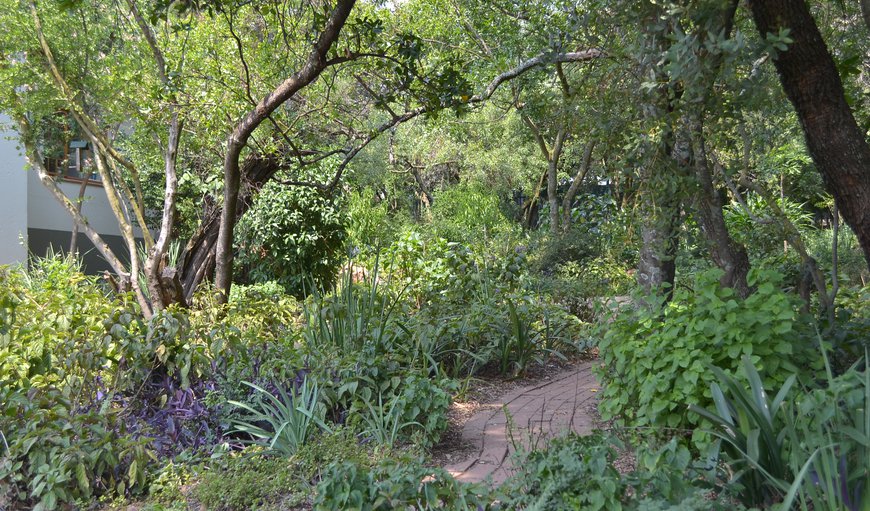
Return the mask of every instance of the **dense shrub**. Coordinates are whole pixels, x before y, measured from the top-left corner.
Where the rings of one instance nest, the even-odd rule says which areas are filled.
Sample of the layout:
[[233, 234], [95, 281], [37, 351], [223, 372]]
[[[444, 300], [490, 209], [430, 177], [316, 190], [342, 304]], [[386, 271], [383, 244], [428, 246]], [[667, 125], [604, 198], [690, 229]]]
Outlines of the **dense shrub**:
[[329, 467], [317, 489], [315, 509], [325, 511], [349, 510], [370, 511], [405, 510], [409, 509], [432, 510], [470, 511], [484, 509], [488, 500], [488, 491], [482, 486], [459, 483], [443, 469], [425, 467], [418, 462], [403, 462], [388, 461], [371, 468], [352, 463], [337, 463]]
[[246, 267], [249, 279], [255, 282], [277, 280], [292, 294], [299, 296], [308, 290], [328, 285], [336, 274], [344, 258], [346, 214], [341, 204], [312, 187], [288, 187], [275, 182], [270, 182], [260, 190], [251, 208], [241, 219], [238, 226], [238, 263]]
[[202, 468], [199, 478], [195, 480], [193, 495], [206, 509], [218, 511], [281, 510], [308, 502], [311, 497], [311, 486], [319, 480], [322, 472], [332, 463], [347, 462], [366, 467], [375, 465], [391, 452], [384, 450], [377, 451], [359, 443], [350, 430], [340, 429], [332, 434], [323, 434], [314, 441], [302, 446], [291, 458], [265, 455], [255, 447], [236, 453], [227, 453], [210, 461]]
[[771, 273], [750, 272], [749, 283], [757, 290], [745, 300], [738, 298], [733, 291], [718, 284], [719, 270], [712, 270], [698, 276], [693, 290], [677, 288], [671, 302], [661, 308], [654, 305], [615, 310], [611, 321], [602, 326], [603, 334], [599, 345], [603, 362], [600, 374], [605, 383], [600, 409], [605, 420], [617, 418], [623, 425], [687, 429], [697, 426], [697, 417], [688, 415], [688, 405], [708, 406], [712, 403], [710, 389], [713, 377], [710, 366], [716, 366], [732, 374], [738, 372], [740, 356], [748, 356], [762, 370], [766, 383], [781, 384], [789, 375], [805, 372], [818, 366], [816, 352], [805, 324], [799, 316], [797, 298], [777, 288], [779, 277]]
[[461, 184], [436, 193], [432, 209], [432, 227], [436, 235], [452, 242], [458, 242], [466, 245], [480, 247], [497, 236], [513, 230], [517, 228], [502, 211], [498, 196], [475, 185]]
[[151, 461], [149, 444], [127, 428], [123, 411], [114, 408], [110, 394], [103, 397], [97, 406], [83, 406], [52, 386], [42, 387], [18, 386], [0, 380], [0, 433], [3, 449], [0, 459], [0, 509], [33, 509], [39, 511], [51, 510], [74, 501], [102, 495], [128, 495], [142, 492], [146, 486], [146, 466]]
[[810, 388], [795, 385], [792, 377], [781, 387], [765, 387], [749, 359], [744, 357], [743, 364], [748, 383], [715, 369], [717, 380], [710, 386], [715, 398], [715, 409], [691, 408], [712, 425], [713, 434], [722, 440], [722, 458], [732, 470], [731, 486], [737, 489], [740, 499], [747, 505], [764, 506], [783, 501], [782, 509], [792, 509], [793, 504], [803, 510], [864, 510], [870, 502], [870, 424], [867, 416], [870, 405], [870, 375], [863, 363], [854, 365], [839, 377], [834, 377], [823, 350], [822, 355], [826, 362], [826, 379], [812, 384]]
[[498, 491], [499, 501], [498, 509], [509, 510], [565, 511], [570, 510], [652, 510], [659, 509], [701, 511], [736, 509], [729, 501], [727, 493], [711, 494], [712, 482], [694, 467], [688, 450], [674, 441], [661, 446], [641, 445], [634, 456], [637, 466], [632, 472], [620, 473], [615, 466], [616, 460], [626, 449], [622, 442], [611, 436], [596, 432], [587, 436], [570, 435], [555, 439], [544, 449], [519, 454], [514, 465], [519, 469]]
[[[109, 297], [94, 278], [84, 276], [70, 259], [53, 257], [35, 261], [29, 274], [0, 266], [0, 435], [3, 447], [0, 451], [0, 508], [51, 510], [76, 499], [105, 494], [129, 494], [144, 489], [149, 444], [141, 440], [142, 432], [128, 425], [120, 394], [131, 388], [146, 367], [137, 346], [125, 340], [141, 330], [133, 306], [122, 297], [117, 300]], [[129, 362], [138, 367], [128, 372], [120, 371]]]

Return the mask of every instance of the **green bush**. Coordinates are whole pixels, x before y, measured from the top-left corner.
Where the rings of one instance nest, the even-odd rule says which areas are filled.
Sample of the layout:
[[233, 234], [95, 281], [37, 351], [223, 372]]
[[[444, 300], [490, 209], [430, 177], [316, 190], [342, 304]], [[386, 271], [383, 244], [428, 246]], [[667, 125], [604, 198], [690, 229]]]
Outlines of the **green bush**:
[[760, 369], [767, 384], [780, 385], [789, 375], [808, 372], [819, 365], [812, 339], [805, 324], [799, 316], [797, 298], [782, 291], [777, 286], [780, 276], [770, 273], [750, 272], [749, 283], [757, 290], [745, 300], [739, 299], [731, 289], [721, 287], [718, 282], [721, 271], [711, 270], [698, 276], [693, 291], [678, 287], [671, 302], [661, 308], [654, 305], [615, 310], [611, 321], [602, 325], [602, 336], [599, 346], [603, 363], [599, 375], [605, 383], [600, 408], [604, 420], [618, 419], [620, 423], [633, 426], [689, 430], [698, 424], [698, 416], [688, 415], [688, 405], [708, 407], [712, 404], [710, 385], [715, 380], [709, 366], [717, 366], [729, 374], [740, 372], [739, 359], [746, 355]]
[[553, 440], [545, 449], [518, 454], [514, 464], [518, 471], [497, 490], [498, 510], [576, 511], [599, 510], [673, 510], [700, 511], [741, 509], [730, 501], [729, 489], [720, 487], [717, 495], [711, 493], [715, 481], [709, 481], [709, 475], [697, 471], [687, 448], [673, 440], [661, 446], [642, 445], [637, 448], [634, 458], [637, 466], [633, 471], [621, 473], [615, 467], [616, 458], [626, 449], [623, 443], [610, 435], [596, 432], [585, 437], [573, 434]]
[[506, 495], [502, 502], [504, 509], [577, 510], [620, 510], [627, 483], [613, 465], [617, 455], [617, 446], [612, 439], [597, 434], [589, 436], [572, 435], [555, 440], [544, 450], [533, 451], [519, 458], [516, 466], [521, 467], [519, 474], [513, 477], [501, 490]]
[[0, 460], [0, 507], [29, 508], [39, 511], [50, 511], [79, 499], [86, 499], [106, 494], [123, 496], [142, 492], [146, 486], [146, 468], [151, 456], [146, 441], [137, 440], [128, 433], [123, 414], [112, 408], [111, 398], [106, 397], [98, 407], [81, 408], [61, 391], [51, 387], [15, 387], [0, 379], [0, 437], [2, 441]]
[[838, 377], [834, 377], [824, 351], [822, 355], [826, 360], [826, 378], [821, 387], [792, 391], [793, 378], [789, 379], [777, 392], [773, 400], [769, 399], [757, 372], [748, 359], [744, 358], [745, 371], [749, 381], [749, 390], [742, 382], [716, 369], [717, 381], [711, 385], [716, 410], [692, 409], [713, 425], [713, 434], [723, 440], [722, 458], [730, 465], [733, 476], [732, 485], [738, 489], [740, 499], [748, 505], [766, 505], [782, 502], [781, 509], [822, 510], [864, 511], [870, 503], [870, 392], [870, 373], [858, 363]]
[[354, 257], [358, 260], [366, 260], [377, 256], [380, 248], [389, 246], [397, 239], [397, 235], [402, 232], [402, 224], [407, 220], [400, 216], [396, 216], [390, 212], [388, 201], [373, 200], [375, 194], [371, 189], [367, 189], [362, 192], [355, 192], [350, 195], [348, 201], [348, 223], [347, 230], [349, 247], [358, 252]]
[[397, 462], [391, 460], [370, 468], [349, 462], [333, 464], [327, 470], [317, 488], [315, 509], [322, 511], [347, 511], [428, 510], [473, 511], [485, 509], [489, 501], [488, 492], [483, 486], [460, 483], [443, 469], [425, 467], [419, 462]]
[[260, 190], [251, 208], [241, 219], [238, 226], [238, 263], [248, 269], [248, 278], [255, 282], [278, 281], [293, 295], [300, 296], [307, 291], [328, 285], [337, 273], [344, 256], [344, 243], [346, 236], [346, 214], [341, 205], [312, 187], [289, 187], [271, 181]]
[[432, 227], [436, 235], [450, 241], [478, 247], [482, 246], [499, 235], [510, 232], [516, 228], [514, 223], [502, 212], [499, 197], [475, 185], [461, 184], [436, 193], [432, 209]]

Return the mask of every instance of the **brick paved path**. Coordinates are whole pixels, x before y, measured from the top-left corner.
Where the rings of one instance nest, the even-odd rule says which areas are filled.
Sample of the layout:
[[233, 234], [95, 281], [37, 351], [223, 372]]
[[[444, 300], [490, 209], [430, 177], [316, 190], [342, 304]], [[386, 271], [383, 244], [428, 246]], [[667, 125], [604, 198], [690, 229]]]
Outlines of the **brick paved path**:
[[530, 444], [543, 447], [548, 439], [572, 430], [580, 434], [589, 434], [594, 424], [586, 411], [589, 405], [594, 400], [598, 385], [591, 371], [592, 362], [585, 362], [547, 380], [519, 389], [501, 398], [496, 405], [475, 413], [463, 427], [462, 440], [478, 447], [478, 451], [465, 461], [444, 467], [459, 480], [466, 482], [481, 482], [491, 475], [494, 484], [501, 484], [510, 474], [510, 464], [515, 442], [527, 448]]

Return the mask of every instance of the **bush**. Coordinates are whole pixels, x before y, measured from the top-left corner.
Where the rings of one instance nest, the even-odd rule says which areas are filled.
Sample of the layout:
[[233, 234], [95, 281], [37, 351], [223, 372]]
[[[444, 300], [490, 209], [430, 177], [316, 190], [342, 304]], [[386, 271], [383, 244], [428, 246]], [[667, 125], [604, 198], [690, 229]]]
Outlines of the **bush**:
[[622, 508], [622, 501], [627, 485], [613, 465], [617, 455], [617, 446], [612, 439], [597, 434], [589, 436], [572, 435], [554, 440], [546, 450], [534, 451], [518, 458], [516, 466], [522, 467], [519, 474], [511, 479], [501, 489], [506, 495], [502, 502], [505, 509], [576, 510], [617, 510]]
[[131, 437], [121, 412], [113, 410], [110, 396], [106, 396], [101, 404], [95, 407], [79, 407], [59, 390], [52, 387], [17, 387], [0, 380], [0, 433], [3, 449], [0, 459], [0, 507], [48, 511], [77, 500], [106, 494], [123, 496], [138, 493], [146, 489], [146, 465], [150, 460], [148, 442]]
[[452, 242], [458, 242], [466, 245], [479, 247], [498, 236], [512, 231], [516, 227], [501, 210], [499, 197], [477, 186], [466, 184], [461, 184], [446, 189], [437, 193], [432, 210], [432, 226], [436, 235]]
[[573, 434], [553, 440], [546, 449], [518, 454], [514, 464], [519, 470], [498, 489], [499, 510], [577, 511], [598, 510], [671, 510], [700, 511], [741, 509], [729, 501], [729, 492], [721, 487], [717, 496], [710, 493], [716, 481], [708, 481], [708, 476], [695, 469], [688, 449], [673, 440], [662, 446], [640, 445], [634, 455], [638, 467], [631, 472], [621, 473], [615, 467], [616, 458], [626, 449], [622, 442], [606, 434], [596, 432], [585, 437]]
[[424, 467], [419, 461], [400, 463], [388, 461], [370, 469], [353, 463], [338, 463], [330, 466], [317, 487], [315, 509], [323, 511], [349, 510], [370, 511], [405, 510], [479, 510], [487, 508], [488, 493], [483, 486], [459, 483], [448, 473], [442, 469]]
[[147, 442], [140, 439], [143, 432], [128, 427], [128, 415], [116, 404], [122, 400], [119, 394], [133, 387], [145, 368], [127, 372], [119, 371], [128, 360], [140, 360], [136, 344], [116, 340], [141, 331], [134, 307], [122, 296], [118, 301], [109, 297], [94, 278], [83, 276], [73, 259], [51, 257], [35, 261], [29, 274], [0, 267], [0, 439], [0, 507], [30, 507], [41, 510], [51, 510], [78, 499], [102, 495], [129, 494], [141, 491], [146, 483], [146, 465], [149, 460]]
[[826, 362], [826, 380], [821, 388], [792, 391], [792, 378], [769, 399], [756, 371], [748, 359], [744, 358], [750, 389], [740, 381], [717, 370], [718, 381], [710, 386], [715, 396], [716, 411], [692, 408], [712, 424], [714, 434], [723, 440], [723, 457], [731, 467], [741, 500], [748, 505], [763, 505], [784, 501], [781, 509], [791, 509], [794, 502], [802, 510], [864, 510], [870, 502], [870, 423], [867, 416], [870, 405], [870, 374], [857, 363], [841, 376], [835, 378]]
[[740, 356], [748, 356], [761, 370], [767, 384], [780, 385], [789, 376], [819, 367], [811, 338], [797, 311], [799, 306], [796, 298], [778, 289], [779, 276], [771, 273], [750, 272], [749, 283], [757, 290], [744, 301], [736, 297], [732, 289], [721, 287], [718, 282], [721, 271], [711, 270], [698, 276], [694, 290], [677, 289], [671, 302], [663, 307], [624, 308], [614, 311], [611, 322], [602, 325], [603, 334], [599, 345], [603, 363], [599, 375], [605, 383], [600, 408], [604, 420], [618, 419], [620, 423], [640, 427], [691, 429], [699, 423], [697, 417], [688, 414], [688, 405], [708, 407], [712, 404], [710, 386], [714, 377], [708, 367], [717, 366], [729, 374], [740, 372]]
[[255, 282], [278, 281], [293, 295], [300, 296], [306, 291], [329, 285], [337, 272], [344, 257], [346, 215], [340, 204], [311, 187], [289, 187], [271, 181], [260, 190], [251, 208], [241, 219], [238, 226], [238, 263], [247, 267], [249, 279]]

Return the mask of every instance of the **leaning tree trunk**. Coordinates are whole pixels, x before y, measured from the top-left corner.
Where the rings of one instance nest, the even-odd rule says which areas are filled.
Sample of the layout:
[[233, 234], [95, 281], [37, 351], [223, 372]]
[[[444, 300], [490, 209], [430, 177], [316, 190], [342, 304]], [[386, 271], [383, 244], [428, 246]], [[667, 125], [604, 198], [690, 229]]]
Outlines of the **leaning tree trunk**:
[[216, 249], [215, 287], [218, 291], [218, 300], [224, 303], [228, 300], [232, 279], [234, 228], [236, 224], [236, 213], [241, 181], [240, 156], [254, 130], [277, 109], [300, 90], [316, 80], [324, 69], [328, 66], [327, 55], [337, 39], [355, 4], [355, 0], [339, 0], [301, 69], [285, 80], [277, 87], [263, 98], [236, 126], [227, 141], [227, 151], [224, 162], [224, 203], [222, 209]]
[[842, 216], [855, 233], [863, 250], [866, 261], [870, 269], [870, 146], [858, 125], [846, 100], [842, 83], [832, 58], [805, 1], [801, 0], [754, 0], [749, 3], [757, 29], [763, 38], [788, 28], [792, 42], [786, 51], [778, 52], [773, 60], [783, 87], [797, 113], [804, 132], [809, 152], [825, 183], [835, 200]]
[[750, 263], [746, 249], [732, 238], [725, 222], [722, 198], [714, 184], [703, 133], [703, 125], [697, 114], [687, 114], [681, 122], [683, 123], [675, 145], [674, 154], [677, 164], [683, 166], [687, 174], [693, 174], [696, 182], [694, 199], [698, 222], [710, 251], [711, 258], [716, 266], [724, 272], [719, 283], [724, 287], [732, 288], [742, 299], [750, 295], [750, 289], [747, 282]]

